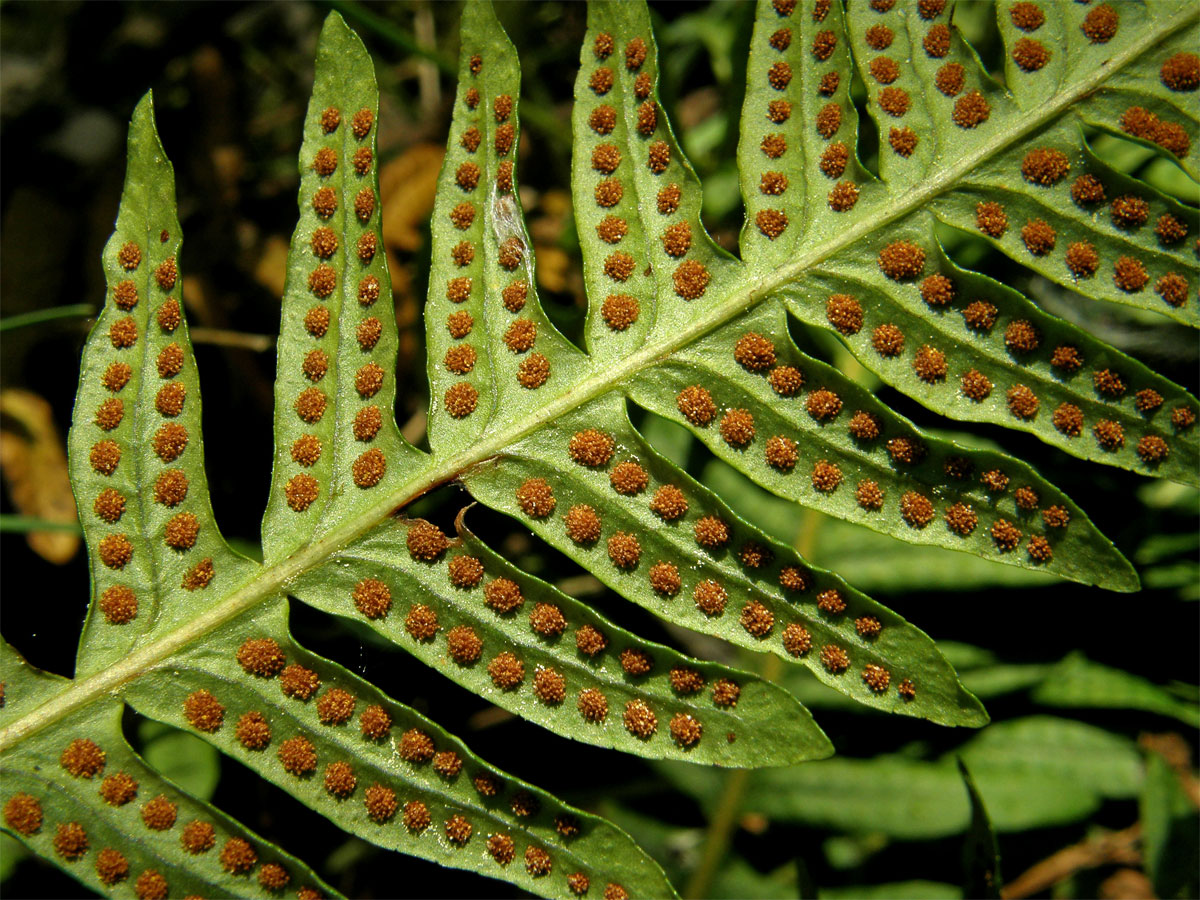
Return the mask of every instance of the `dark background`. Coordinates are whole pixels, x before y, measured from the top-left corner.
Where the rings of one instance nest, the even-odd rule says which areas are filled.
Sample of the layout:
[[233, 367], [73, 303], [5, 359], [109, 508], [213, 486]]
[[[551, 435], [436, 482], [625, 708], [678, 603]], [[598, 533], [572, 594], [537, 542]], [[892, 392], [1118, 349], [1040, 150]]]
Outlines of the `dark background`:
[[[296, 214], [296, 160], [323, 3], [8, 3], [0, 7], [0, 315], [103, 300], [100, 252], [111, 231], [124, 175], [124, 130], [137, 99], [152, 87], [162, 140], [175, 166], [180, 216], [186, 239], [181, 259], [189, 321], [245, 341], [267, 335], [260, 350], [196, 342], [206, 404], [205, 443], [214, 508], [223, 531], [244, 552], [254, 552], [271, 459], [270, 421], [283, 257]], [[1024, 435], [983, 427], [973, 430], [1027, 460], [1071, 495], [1142, 571], [1146, 590], [1121, 596], [1071, 584], [1013, 587], [984, 575], [982, 587], [959, 592], [952, 579], [871, 585], [872, 594], [939, 638], [984, 647], [1013, 664], [1056, 662], [1073, 650], [1195, 698], [1197, 617], [1196, 491], [1158, 486], [1130, 473], [1079, 462]], [[428, 195], [450, 118], [459, 5], [396, 2], [366, 7], [391, 24], [374, 28], [346, 12], [375, 58], [381, 91], [380, 156], [398, 180], [418, 187], [389, 194], [386, 173], [382, 199], [406, 210], [407, 227], [385, 233], [402, 337], [397, 418], [403, 427], [427, 405], [420, 315], [428, 258]], [[708, 827], [696, 799], [673, 791], [642, 761], [565, 740], [492, 711], [488, 704], [340, 623], [294, 605], [292, 626], [301, 642], [367, 676], [396, 698], [432, 715], [485, 758], [588, 809], [615, 798], [689, 836]], [[542, 303], [567, 336], [577, 340], [585, 302], [570, 212], [569, 102], [586, 14], [580, 3], [498, 7], [524, 66], [522, 196], [537, 249]], [[706, 186], [706, 218], [714, 237], [733, 250], [742, 216], [732, 162], [752, 4], [656, 4], [665, 105]], [[225, 763], [213, 802], [315, 866], [337, 888], [352, 896], [509, 896], [514, 888], [375, 849], [347, 836], [237, 764]], [[83, 550], [64, 565], [51, 564], [29, 549], [21, 533], [0, 535], [3, 635], [36, 665], [69, 676], [88, 597]], [[799, 858], [810, 880], [821, 888], [921, 878], [957, 884], [961, 840], [887, 844], [851, 869], [834, 867], [821, 849], [824, 831], [748, 818], [734, 833], [733, 852], [763, 874]], [[967, 238], [945, 238], [954, 257], [1029, 292], [1053, 312], [1071, 316], [1193, 392], [1198, 384], [1195, 334], [1159, 319], [1070, 297]], [[3, 333], [0, 388], [34, 391], [50, 404], [61, 437], [69, 424], [87, 318], [75, 317]], [[971, 736], [919, 722], [831, 708], [817, 717], [843, 755], [869, 757], [919, 744], [930, 759]], [[1012, 878], [1054, 850], [1138, 819], [1136, 799], [1110, 800], [1088, 821], [1001, 836], [1005, 873]], [[475, 510], [472, 528], [549, 580], [590, 587], [577, 568], [502, 517]], [[1137, 711], [1065, 712], [1118, 734], [1175, 733], [1188, 766], [1196, 732], [1177, 722]], [[51, 867], [32, 859], [17, 863], [0, 889], [8, 896], [71, 896], [82, 888]], [[687, 638], [611, 595], [595, 589], [587, 599], [646, 637], [687, 646]], [[1055, 895], [1095, 896], [1115, 866], [1075, 874]], [[423, 513], [447, 526], [466, 495], [450, 486], [426, 502]], [[996, 722], [1038, 711], [1025, 694], [987, 701]], [[879, 395], [922, 426], [953, 427], [887, 388]], [[1139, 177], [1162, 177], [1159, 163], [1109, 147]], [[797, 341], [813, 354], [838, 361], [832, 341], [797, 330]], [[978, 31], [980, 55], [994, 69], [1001, 51], [993, 33]], [[693, 444], [688, 469], [699, 477], [712, 469], [707, 451]], [[875, 133], [865, 117], [861, 153], [871, 165]], [[725, 659], [754, 668], [755, 657], [717, 647]], [[414, 39], [432, 49], [431, 58], [411, 55], [403, 44]], [[666, 862], [684, 871], [696, 862], [682, 851]], [[796, 530], [822, 525], [796, 512]], [[846, 550], [830, 537], [818, 544], [830, 553]], [[129, 735], [139, 747], [138, 722], [130, 715]]]

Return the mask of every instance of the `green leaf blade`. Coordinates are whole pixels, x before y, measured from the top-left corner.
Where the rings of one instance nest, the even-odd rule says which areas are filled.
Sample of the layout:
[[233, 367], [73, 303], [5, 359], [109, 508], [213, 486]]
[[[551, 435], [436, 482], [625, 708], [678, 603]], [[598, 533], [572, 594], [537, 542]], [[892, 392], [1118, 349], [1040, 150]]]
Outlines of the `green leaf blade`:
[[316, 79], [306, 115], [300, 159], [299, 221], [291, 242], [282, 308], [275, 391], [275, 447], [271, 490], [263, 523], [263, 552], [268, 563], [278, 561], [333, 526], [378, 504], [383, 493], [425, 466], [425, 457], [402, 438], [394, 420], [396, 325], [380, 222], [377, 147], [378, 96], [372, 62], [360, 40], [334, 12], [325, 21], [318, 45]]
[[[432, 527], [423, 521], [393, 522], [331, 559], [327, 566], [302, 579], [292, 588], [301, 600], [329, 612], [367, 622], [374, 630], [448, 677], [503, 708], [573, 739], [647, 757], [683, 759], [701, 764], [746, 767], [827, 757], [833, 749], [807, 712], [779, 688], [747, 672], [695, 660], [631, 634], [570, 597], [507, 563], [460, 523], [458, 540], [435, 560], [396, 559], [395, 545]], [[382, 584], [398, 603], [382, 614], [361, 603], [365, 583]], [[465, 628], [481, 641], [477, 660], [455, 650]], [[655, 727], [645, 736], [633, 732], [644, 722], [625, 717], [629, 708], [649, 710]], [[738, 686], [734, 704], [717, 702], [719, 684]], [[520, 665], [520, 678], [513, 684], [505, 677], [513, 666], [499, 667], [509, 656]], [[468, 583], [462, 580], [470, 559], [480, 564]], [[595, 719], [601, 697], [606, 714]]]

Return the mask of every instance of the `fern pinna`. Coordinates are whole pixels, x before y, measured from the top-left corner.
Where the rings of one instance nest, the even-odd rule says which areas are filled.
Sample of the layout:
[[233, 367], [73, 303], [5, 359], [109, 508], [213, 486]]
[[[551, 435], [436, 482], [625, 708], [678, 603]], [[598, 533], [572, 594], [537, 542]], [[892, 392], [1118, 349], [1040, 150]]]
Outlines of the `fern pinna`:
[[[645, 641], [504, 559], [459, 516], [453, 537], [404, 508], [452, 480], [660, 618], [802, 666], [862, 704], [947, 725], [981, 726], [988, 718], [927, 635], [748, 522], [657, 450], [630, 424], [630, 402], [682, 424], [717, 456], [772, 493], [911, 542], [939, 545], [1121, 592], [1138, 589], [1137, 574], [1076, 504], [1029, 466], [1002, 453], [967, 449], [923, 432], [835, 369], [803, 354], [789, 338], [788, 317], [831, 331], [879, 379], [945, 416], [1020, 429], [1085, 460], [1196, 484], [1196, 401], [1175, 385], [997, 281], [955, 265], [935, 237], [938, 226], [981, 234], [1011, 259], [1076, 292], [1196, 323], [1196, 209], [1115, 171], [1092, 152], [1085, 136], [1097, 128], [1133, 138], [1197, 176], [1197, 13], [1186, 3], [997, 3], [1006, 56], [1003, 85], [983, 69], [944, 1], [758, 0], [737, 160], [747, 215], [738, 259], [711, 241], [700, 220], [701, 188], [656, 97], [657, 57], [647, 9], [634, 3], [592, 6], [575, 94], [573, 187], [589, 304], [583, 352], [556, 331], [539, 304], [518, 192], [518, 58], [487, 3], [464, 7], [459, 89], [434, 213], [426, 322], [431, 397], [427, 454], [403, 439], [393, 417], [397, 334], [380, 227], [376, 148], [377, 89], [367, 51], [336, 13], [325, 22], [300, 157], [300, 219], [291, 245], [278, 351], [274, 463], [260, 565], [230, 550], [212, 517], [203, 464], [198, 380], [183, 313], [173, 175], [145, 97], [132, 116], [121, 214], [103, 257], [110, 295], [85, 348], [69, 456], [92, 564], [93, 596], [72, 680], [35, 670], [5, 644], [0, 725], [4, 827], [96, 891], [140, 896], [334, 894], [306, 864], [174, 785], [134, 753], [120, 732], [123, 708], [193, 732], [346, 830], [375, 844], [510, 881], [541, 896], [674, 894], [659, 866], [616, 827], [493, 768], [432, 722], [341, 666], [308, 652], [288, 633], [287, 597], [359, 622], [500, 707], [571, 738], [644, 756], [728, 767], [781, 765], [829, 756], [834, 749], [804, 707], [771, 681]], [[860, 123], [849, 90], [856, 70], [879, 136], [878, 178], [856, 156]]]

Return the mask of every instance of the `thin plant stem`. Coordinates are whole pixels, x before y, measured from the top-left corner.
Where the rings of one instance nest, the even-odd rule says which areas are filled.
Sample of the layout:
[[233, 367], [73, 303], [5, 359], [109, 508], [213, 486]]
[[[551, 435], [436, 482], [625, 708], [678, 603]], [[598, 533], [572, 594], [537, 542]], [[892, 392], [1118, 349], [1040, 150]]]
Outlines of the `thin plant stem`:
[[63, 319], [91, 317], [96, 314], [96, 307], [91, 304], [73, 304], [44, 309], [18, 314], [0, 319], [0, 332], [8, 331]]
[[52, 521], [32, 516], [14, 515], [0, 515], [0, 532], [7, 533], [56, 532], [68, 532], [78, 534], [82, 533], [81, 527], [77, 521]]
[[371, 31], [405, 51], [433, 62], [444, 75], [453, 76], [457, 73], [453, 63], [436, 51], [421, 44], [407, 31], [384, 17], [379, 15], [363, 4], [349, 0], [326, 0], [326, 5], [339, 13], [350, 22], [355, 23]]

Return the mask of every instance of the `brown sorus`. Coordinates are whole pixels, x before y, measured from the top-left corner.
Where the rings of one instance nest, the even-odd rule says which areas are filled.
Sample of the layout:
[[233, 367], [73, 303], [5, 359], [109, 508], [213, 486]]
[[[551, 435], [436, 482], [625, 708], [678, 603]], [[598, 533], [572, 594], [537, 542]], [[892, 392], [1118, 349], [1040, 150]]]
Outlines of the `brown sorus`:
[[637, 321], [640, 311], [640, 305], [635, 297], [623, 295], [609, 295], [603, 302], [601, 312], [603, 318], [610, 328], [615, 331], [623, 331]]
[[432, 639], [439, 629], [437, 614], [431, 607], [423, 604], [414, 604], [406, 616], [405, 621], [405, 629], [415, 640], [424, 641]]
[[136, 798], [138, 787], [138, 782], [122, 770], [106, 777], [102, 782], [99, 791], [101, 798], [110, 805], [116, 807], [122, 806]]
[[374, 191], [370, 188], [363, 188], [356, 194], [354, 204], [355, 213], [360, 222], [366, 223], [371, 217], [374, 211], [376, 203]]
[[564, 522], [568, 536], [573, 542], [584, 545], [593, 543], [600, 538], [601, 530], [601, 520], [594, 508], [587, 504], [573, 505], [564, 517]]
[[607, 646], [607, 639], [602, 632], [590, 625], [583, 625], [576, 631], [576, 648], [586, 656], [593, 657], [602, 652]]
[[653, 590], [657, 593], [665, 596], [672, 597], [680, 590], [682, 583], [678, 569], [673, 563], [661, 561], [651, 567], [648, 574], [649, 582]]
[[833, 644], [828, 644], [823, 647], [820, 654], [820, 660], [825, 669], [833, 674], [841, 674], [849, 668], [849, 657], [845, 650]]
[[1188, 295], [1188, 289], [1187, 280], [1181, 275], [1177, 273], [1169, 273], [1160, 277], [1155, 283], [1154, 290], [1164, 301], [1175, 307], [1180, 307], [1186, 304]]
[[518, 365], [517, 376], [518, 383], [523, 387], [529, 389], [535, 389], [543, 385], [548, 379], [550, 372], [550, 364], [548, 358], [539, 353], [533, 353]]
[[277, 642], [270, 638], [250, 638], [243, 642], [235, 655], [243, 670], [249, 674], [261, 677], [274, 677], [282, 671], [286, 662], [286, 657]]
[[1147, 414], [1152, 413], [1161, 407], [1164, 401], [1163, 396], [1153, 389], [1149, 388], [1145, 388], [1137, 392], [1135, 396], [1135, 405], [1139, 412]]
[[814, 489], [822, 493], [829, 493], [836, 489], [842, 479], [842, 472], [838, 466], [826, 460], [819, 460], [814, 466], [811, 477]]
[[698, 583], [694, 589], [693, 596], [696, 607], [707, 616], [717, 616], [723, 612], [728, 598], [727, 592], [723, 586], [714, 580], [708, 579]]
[[858, 440], [873, 440], [881, 434], [881, 424], [877, 416], [868, 412], [860, 410], [854, 413], [848, 424], [849, 433]]
[[518, 488], [515, 495], [519, 505], [526, 515], [536, 518], [544, 518], [553, 513], [557, 503], [553, 491], [547, 481], [541, 478], [528, 478]]
[[195, 515], [189, 512], [183, 512], [175, 515], [168, 522], [165, 528], [164, 539], [166, 544], [173, 549], [181, 551], [189, 550], [195, 545], [200, 529], [199, 522]]
[[106, 440], [95, 443], [91, 448], [89, 454], [89, 463], [95, 471], [104, 475], [111, 475], [116, 469], [121, 458], [121, 446], [113, 441]]
[[[413, 558], [425, 561], [432, 561], [441, 556], [449, 546], [449, 540], [440, 528], [423, 519], [415, 519], [410, 526], [406, 538], [406, 547]], [[382, 587], [381, 583], [369, 578], [360, 583], [360, 587], [368, 582]]]
[[1100, 447], [1107, 452], [1115, 452], [1124, 446], [1124, 429], [1119, 423], [1109, 420], [1102, 420], [1093, 427], [1093, 432]]
[[348, 692], [340, 688], [332, 688], [319, 698], [316, 706], [319, 719], [324, 725], [340, 725], [346, 723], [352, 717], [356, 704], [356, 698]]
[[667, 169], [670, 163], [671, 155], [670, 146], [664, 141], [656, 141], [650, 145], [648, 149], [647, 162], [648, 168], [655, 174], [661, 174]]
[[782, 642], [785, 650], [791, 655], [795, 657], [803, 656], [812, 649], [812, 638], [808, 630], [798, 623], [793, 622], [786, 627], [782, 634]]
[[677, 396], [677, 406], [681, 413], [693, 424], [701, 427], [709, 425], [715, 417], [717, 409], [710, 392], [697, 384], [683, 389]]
[[1166, 460], [1169, 455], [1169, 447], [1164, 439], [1156, 435], [1146, 435], [1139, 440], [1135, 450], [1146, 465], [1156, 465]]
[[952, 116], [954, 123], [963, 129], [972, 129], [985, 122], [990, 116], [990, 104], [979, 91], [972, 91], [956, 101]]
[[990, 533], [994, 543], [1001, 552], [1008, 552], [1016, 547], [1022, 536], [1021, 531], [1011, 522], [1005, 519], [999, 519], [991, 526]]
[[616, 113], [613, 107], [606, 104], [601, 104], [591, 111], [588, 118], [589, 125], [597, 134], [604, 135], [610, 134], [613, 130], [617, 120]]
[[103, 884], [111, 886], [127, 878], [130, 868], [127, 858], [117, 850], [110, 848], [104, 848], [97, 855], [95, 863], [95, 870], [99, 879]]
[[389, 787], [376, 783], [367, 788], [364, 793], [364, 804], [370, 818], [375, 822], [381, 824], [388, 822], [393, 818], [398, 808], [395, 792]]
[[619, 243], [628, 233], [628, 227], [625, 220], [612, 215], [607, 215], [596, 227], [597, 235], [605, 242], [611, 244]]
[[170, 418], [176, 417], [182, 412], [186, 396], [186, 386], [179, 382], [170, 382], [160, 388], [156, 395], [155, 404], [157, 410], [162, 416]]
[[889, 57], [879, 56], [871, 60], [869, 67], [870, 73], [877, 83], [886, 85], [894, 82], [900, 75], [900, 69], [896, 62]]
[[863, 669], [862, 676], [862, 680], [873, 693], [885, 693], [890, 683], [890, 674], [887, 669], [875, 664], [867, 664]]
[[976, 205], [976, 224], [980, 231], [989, 236], [995, 238], [1001, 237], [1007, 229], [1008, 223], [1007, 215], [1002, 205], [994, 201], [982, 201]]
[[661, 235], [661, 239], [664, 250], [669, 256], [677, 258], [686, 255], [691, 246], [692, 238], [692, 232], [690, 223], [686, 221], [681, 221], [665, 228]]
[[901, 88], [890, 86], [882, 89], [879, 94], [878, 99], [880, 106], [885, 112], [894, 117], [901, 117], [905, 115], [911, 106], [911, 98], [907, 91]]
[[[822, 30], [815, 35], [811, 49], [813, 56], [819, 61], [827, 61], [837, 47], [837, 35], [831, 30]], [[788, 35], [788, 42], [790, 45], [791, 32], [785, 29]], [[772, 37], [772, 46], [774, 46], [774, 37]]]
[[71, 776], [90, 779], [103, 770], [106, 760], [106, 752], [90, 740], [85, 738], [78, 738], [73, 740], [65, 747], [60, 756], [60, 764]]
[[99, 518], [111, 524], [117, 522], [123, 515], [126, 503], [124, 496], [109, 487], [100, 492], [93, 504], [93, 512]]
[[263, 888], [270, 892], [280, 892], [290, 883], [291, 877], [287, 870], [282, 866], [276, 863], [267, 863], [259, 869], [258, 882]]
[[999, 469], [992, 469], [981, 473], [980, 480], [989, 493], [1001, 493], [1008, 489], [1009, 477]]
[[566, 685], [564, 677], [553, 668], [540, 667], [535, 671], [534, 680], [534, 693], [541, 702], [550, 705], [557, 705], [564, 701], [566, 694]]
[[216, 835], [214, 827], [208, 822], [194, 820], [185, 825], [181, 834], [181, 844], [186, 851], [194, 855], [206, 852], [215, 846]]
[[798, 394], [805, 382], [803, 373], [798, 369], [789, 365], [781, 365], [771, 370], [768, 376], [768, 381], [773, 390], [779, 395], [785, 397], [790, 397]]
[[[391, 589], [376, 578], [363, 578], [349, 595], [357, 609], [369, 619], [377, 619], [387, 615], [391, 607]], [[412, 539], [413, 529], [409, 529], [409, 538]], [[424, 559], [413, 553], [414, 558]], [[412, 548], [408, 551], [412, 554]]]
[[108, 390], [115, 393], [121, 391], [132, 377], [132, 369], [127, 363], [111, 363], [106, 369], [101, 380], [104, 387]]
[[787, 62], [781, 61], [777, 61], [770, 66], [767, 75], [768, 82], [773, 89], [781, 91], [787, 88], [792, 78], [792, 72], [791, 67]]
[[289, 507], [296, 512], [305, 512], [317, 498], [319, 494], [320, 485], [316, 478], [305, 473], [301, 473], [291, 477], [285, 485], [285, 497]]
[[944, 58], [950, 50], [951, 34], [947, 25], [939, 24], [931, 27], [923, 39], [922, 45], [927, 55], [932, 58]]
[[488, 853], [500, 866], [507, 866], [515, 857], [515, 845], [511, 837], [506, 834], [493, 834], [487, 839], [486, 848]]
[[658, 725], [657, 716], [644, 701], [638, 700], [627, 701], [623, 717], [623, 723], [627, 731], [634, 736], [642, 740], [647, 740], [656, 733]]
[[1178, 430], [1184, 430], [1190, 428], [1195, 424], [1197, 417], [1194, 410], [1185, 406], [1179, 406], [1172, 410], [1171, 417], [1172, 425]]
[[842, 111], [840, 106], [834, 101], [823, 106], [816, 116], [815, 127], [819, 135], [827, 139], [832, 137], [840, 128], [842, 121]]
[[622, 668], [627, 674], [637, 677], [648, 674], [653, 668], [654, 663], [652, 658], [643, 651], [632, 648], [627, 648], [618, 655]]
[[452, 658], [461, 665], [467, 665], [475, 663], [480, 657], [482, 650], [482, 642], [472, 627], [460, 625], [450, 629], [447, 634], [447, 647]]
[[683, 713], [678, 713], [670, 719], [669, 728], [673, 739], [684, 749], [689, 749], [699, 742], [703, 734], [703, 725], [691, 715]]
[[1117, 227], [1125, 229], [1135, 229], [1145, 224], [1149, 217], [1149, 205], [1146, 200], [1135, 195], [1122, 195], [1113, 199], [1110, 205], [1110, 214], [1113, 222]]
[[421, 765], [432, 759], [435, 752], [435, 745], [429, 735], [419, 729], [410, 729], [404, 732], [397, 744], [397, 751], [403, 760]]
[[1090, 278], [1095, 274], [1099, 263], [1099, 256], [1094, 246], [1090, 242], [1082, 241], [1069, 243], [1065, 257], [1066, 265], [1073, 275], [1080, 278]]
[[910, 157], [915, 150], [919, 139], [916, 134], [911, 128], [905, 127], [898, 128], [892, 127], [889, 131], [889, 144], [895, 153], [904, 158]]
[[844, 173], [849, 160], [849, 152], [846, 145], [840, 141], [831, 143], [822, 153], [819, 162], [819, 167], [824, 175], [832, 179], [840, 178]]
[[205, 558], [189, 570], [184, 576], [180, 584], [185, 590], [193, 591], [205, 588], [210, 584], [215, 576], [215, 568], [211, 558]]
[[856, 204], [859, 195], [858, 186], [851, 182], [840, 182], [829, 193], [827, 200], [828, 205], [836, 212], [841, 212], [849, 210]]
[[758, 638], [767, 637], [773, 628], [775, 620], [774, 614], [764, 605], [758, 601], [752, 601], [743, 607], [739, 621], [743, 628], [750, 634]]
[[316, 306], [309, 309], [306, 313], [303, 323], [307, 332], [314, 337], [321, 338], [327, 333], [331, 318], [329, 310], [325, 307]]
[[676, 184], [671, 184], [659, 190], [656, 196], [656, 205], [659, 213], [665, 215], [672, 214], [678, 210], [682, 197], [682, 192], [680, 187]]
[[727, 545], [730, 539], [730, 529], [727, 523], [717, 516], [709, 515], [703, 517], [697, 521], [694, 527], [694, 536], [697, 543], [708, 549], [720, 549]]
[[921, 529], [925, 528], [934, 518], [934, 508], [929, 498], [915, 491], [907, 491], [902, 495], [900, 505], [901, 514], [907, 524], [914, 528]]
[[160, 795], [144, 804], [140, 812], [141, 818], [148, 829], [161, 831], [168, 830], [176, 823], [178, 808], [164, 795]]
[[183, 708], [185, 716], [191, 725], [201, 731], [209, 733], [215, 732], [222, 727], [225, 708], [208, 690], [201, 689], [188, 695], [183, 702]]
[[846, 607], [846, 603], [840, 592], [836, 589], [828, 589], [820, 592], [817, 596], [817, 605], [819, 610], [828, 615], [839, 615], [845, 611]]
[[137, 269], [142, 259], [142, 255], [140, 247], [135, 242], [127, 242], [122, 246], [118, 252], [118, 262], [126, 271], [132, 271]]
[[805, 402], [806, 410], [813, 419], [822, 422], [829, 421], [835, 418], [842, 410], [842, 402], [839, 396], [828, 388], [822, 388], [810, 392]]
[[474, 324], [474, 320], [472, 315], [464, 310], [460, 310], [450, 314], [447, 318], [446, 322], [448, 331], [453, 339], [460, 339], [470, 334]]
[[669, 679], [672, 689], [681, 694], [692, 694], [702, 690], [706, 683], [705, 677], [695, 669], [683, 667], [678, 667], [670, 670]]
[[78, 822], [64, 822], [54, 831], [54, 850], [61, 857], [72, 863], [88, 851], [88, 834]]
[[1043, 68], [1049, 61], [1051, 53], [1042, 42], [1026, 37], [1021, 37], [1014, 43], [1011, 56], [1015, 63], [1025, 72], [1035, 72]]
[[970, 506], [960, 502], [954, 504], [947, 508], [944, 514], [944, 518], [951, 531], [963, 536], [967, 536], [973, 532], [978, 523], [978, 517]]
[[308, 700], [319, 688], [321, 682], [317, 673], [298, 664], [293, 664], [285, 667], [280, 674], [280, 684], [282, 692], [289, 697], [303, 701]]
[[407, 802], [403, 809], [403, 820], [406, 828], [411, 832], [420, 832], [428, 828], [432, 821], [428, 808], [422, 801], [415, 800]]
[[494, 657], [487, 667], [488, 673], [496, 687], [505, 691], [513, 690], [523, 683], [525, 675], [524, 664], [513, 654], [509, 652], [503, 652]]
[[1005, 343], [1009, 351], [1015, 354], [1027, 354], [1037, 349], [1041, 342], [1041, 334], [1038, 328], [1027, 320], [1014, 320], [1006, 327], [1004, 335]]
[[43, 812], [40, 802], [30, 794], [19, 792], [10, 797], [3, 807], [4, 822], [15, 831], [26, 836], [31, 836], [40, 830], [43, 820]]
[[1084, 33], [1092, 43], [1106, 43], [1114, 37], [1117, 31], [1119, 22], [1119, 16], [1116, 10], [1109, 4], [1105, 3], [1091, 9], [1084, 18], [1081, 28]]
[[1101, 203], [1105, 201], [1105, 190], [1103, 184], [1093, 174], [1083, 174], [1074, 181], [1071, 191], [1073, 201], [1078, 205], [1085, 206]]
[[471, 556], [459, 555], [451, 558], [448, 563], [448, 571], [451, 584], [460, 589], [468, 589], [476, 587], [482, 579], [484, 572], [484, 567], [479, 559]]
[[1188, 234], [1188, 228], [1186, 224], [1171, 214], [1162, 214], [1156, 222], [1155, 232], [1161, 242], [1165, 245], [1172, 245], [1181, 241]]
[[880, 268], [889, 279], [902, 280], [917, 277], [925, 266], [925, 251], [919, 246], [907, 241], [896, 241], [889, 244], [880, 251], [877, 262]]
[[530, 625], [535, 632], [544, 637], [558, 637], [563, 633], [566, 627], [566, 620], [559, 607], [552, 604], [538, 602], [530, 615]]
[[1056, 242], [1056, 232], [1048, 223], [1041, 219], [1034, 219], [1026, 224], [1021, 231], [1022, 240], [1031, 254], [1035, 256], [1043, 256], [1049, 253], [1054, 249]]
[[920, 463], [927, 456], [928, 449], [925, 443], [916, 438], [902, 436], [890, 439], [887, 443], [887, 451], [894, 462], [913, 465]]
[[614, 490], [623, 495], [634, 496], [645, 490], [648, 485], [649, 477], [645, 469], [635, 461], [627, 460], [616, 465], [610, 475], [610, 483]]
[[138, 328], [132, 317], [125, 317], [113, 322], [109, 329], [109, 336], [112, 346], [117, 349], [126, 349], [133, 346], [136, 342], [138, 337]]
[[608, 700], [602, 692], [596, 689], [589, 688], [581, 691], [577, 703], [578, 709], [585, 720], [592, 722], [599, 722], [606, 718], [608, 711]]
[[741, 690], [740, 685], [733, 681], [725, 678], [721, 678], [714, 682], [712, 695], [714, 704], [723, 707], [732, 707], [736, 705], [740, 697]]
[[1130, 293], [1138, 292], [1150, 281], [1145, 267], [1140, 261], [1128, 256], [1120, 256], [1116, 262], [1114, 268], [1113, 281], [1121, 290]]
[[1037, 148], [1026, 153], [1021, 165], [1021, 172], [1026, 181], [1036, 185], [1047, 186], [1056, 184], [1069, 174], [1070, 164], [1067, 155], [1059, 150], [1044, 148]]
[[772, 122], [778, 124], [785, 122], [790, 118], [792, 108], [790, 102], [785, 100], [771, 100], [768, 105], [768, 119]]
[[977, 300], [969, 304], [963, 311], [964, 320], [968, 327], [974, 330], [987, 332], [995, 325], [998, 315], [998, 309], [992, 304], [985, 301]]
[[755, 214], [755, 223], [762, 234], [771, 240], [775, 240], [786, 228], [789, 222], [787, 215], [782, 210], [774, 209], [764, 209]]
[[240, 717], [235, 728], [235, 737], [243, 747], [249, 750], [256, 751], [264, 749], [271, 743], [271, 729], [269, 723], [263, 714], [257, 711], [250, 711]]
[[133, 546], [124, 533], [106, 535], [98, 544], [98, 554], [102, 563], [109, 568], [117, 570], [123, 569], [133, 556]]
[[977, 370], [972, 368], [961, 376], [960, 383], [961, 390], [964, 395], [975, 402], [980, 402], [989, 396], [993, 387], [992, 382], [984, 375]]
[[768, 464], [781, 471], [790, 471], [796, 464], [798, 460], [798, 452], [796, 442], [789, 438], [777, 435], [768, 439], [765, 446], [765, 458]]
[[365, 739], [378, 741], [386, 737], [390, 730], [392, 723], [391, 717], [382, 706], [375, 704], [367, 707], [360, 716], [360, 730]]
[[525, 600], [519, 585], [510, 579], [503, 577], [498, 577], [487, 583], [484, 588], [485, 603], [490, 608], [502, 615], [511, 613], [522, 606]]
[[474, 386], [465, 382], [454, 384], [447, 390], [444, 396], [444, 404], [447, 411], [453, 418], [463, 418], [475, 410], [478, 400], [478, 391]]

